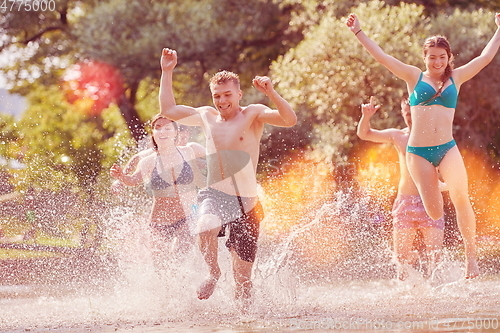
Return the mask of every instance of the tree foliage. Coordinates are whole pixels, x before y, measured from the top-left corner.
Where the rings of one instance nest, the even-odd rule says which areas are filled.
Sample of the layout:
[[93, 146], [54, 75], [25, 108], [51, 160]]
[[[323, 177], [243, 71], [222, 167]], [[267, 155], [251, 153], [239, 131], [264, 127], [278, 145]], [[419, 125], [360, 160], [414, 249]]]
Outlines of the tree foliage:
[[[450, 9], [458, 8], [465, 9], [479, 9], [481, 8], [499, 11], [500, 9], [500, 0], [417, 0], [409, 1], [405, 0], [404, 2], [408, 3], [412, 3], [426, 7], [426, 12], [431, 15], [435, 15], [436, 13], [446, 11]], [[392, 1], [396, 3], [396, 0]], [[398, 2], [401, 0], [397, 0]]]
[[104, 167], [107, 167], [107, 156], [113, 156], [113, 145], [119, 137], [113, 137], [113, 132], [117, 130], [117, 126], [125, 127], [118, 116], [116, 110], [110, 110], [101, 117], [91, 117], [87, 114], [85, 109], [81, 109], [66, 102], [58, 88], [54, 86], [49, 91], [44, 87], [35, 88], [29, 95], [30, 106], [21, 119], [17, 122], [20, 134], [19, 146], [22, 152], [22, 161], [27, 167], [16, 172], [16, 185], [19, 190], [26, 190], [31, 187], [48, 189], [56, 191], [69, 187], [76, 191], [85, 190], [92, 191], [97, 178]]
[[[272, 67], [272, 72], [278, 83], [283, 96], [293, 104], [305, 122], [314, 123], [314, 138], [311, 143], [311, 149], [322, 151], [330, 158], [343, 161], [356, 140], [355, 127], [360, 116], [360, 104], [371, 96], [377, 96], [383, 107], [378, 118], [374, 117], [373, 126], [396, 126], [401, 123], [397, 108], [391, 107], [399, 104], [405, 85], [372, 59], [368, 53], [364, 51], [344, 24], [344, 20], [326, 16], [318, 26], [305, 36], [303, 42], [279, 59]], [[419, 47], [416, 41], [428, 34], [427, 20], [422, 19], [423, 8], [412, 5], [403, 5], [399, 7], [385, 6], [383, 2], [372, 2], [368, 4], [362, 4], [355, 10], [363, 24], [363, 30], [388, 52], [398, 58], [417, 64], [420, 58]]]
[[76, 37], [72, 32], [72, 26], [79, 16], [91, 9], [96, 1], [64, 0], [56, 1], [56, 11], [45, 11], [9, 10], [4, 12], [0, 18], [0, 29], [2, 36], [0, 43], [0, 52], [8, 59], [8, 63], [0, 69], [9, 81], [14, 91], [27, 96], [32, 83], [36, 80], [40, 83], [45, 85], [58, 84], [63, 70], [78, 57], [78, 51], [75, 47]]
[[14, 117], [10, 115], [0, 114], [0, 156], [9, 158], [11, 157], [15, 157], [15, 148], [12, 148], [20, 138], [20, 134]]
[[[376, 128], [403, 126], [399, 112], [399, 100], [405, 89], [405, 85], [372, 59], [355, 40], [343, 21], [351, 6], [363, 21], [363, 29], [391, 55], [422, 68], [421, 45], [424, 38], [436, 32], [447, 35], [455, 49], [457, 66], [479, 53], [490, 37], [493, 30], [492, 13], [484, 10], [450, 10], [458, 1], [439, 1], [440, 9], [429, 16], [430, 1], [421, 6], [391, 0], [367, 2], [360, 0], [340, 1], [286, 0], [183, 0], [161, 1], [123, 0], [90, 1], [60, 0], [55, 12], [8, 12], [0, 18], [0, 28], [4, 36], [0, 42], [0, 50], [11, 55], [8, 65], [1, 68], [12, 85], [12, 90], [29, 97], [32, 104], [22, 123], [36, 133], [42, 133], [45, 140], [54, 140], [53, 146], [33, 142], [27, 155], [35, 157], [38, 149], [54, 148], [45, 158], [57, 159], [59, 149], [77, 165], [76, 170], [106, 166], [118, 153], [112, 149], [111, 136], [124, 140], [122, 123], [126, 123], [136, 139], [143, 135], [143, 122], [157, 112], [159, 58], [162, 47], [175, 48], [179, 54], [179, 63], [175, 75], [174, 89], [178, 102], [195, 106], [211, 103], [207, 82], [211, 74], [221, 69], [232, 70], [240, 74], [245, 95], [243, 103], [268, 101], [251, 88], [251, 77], [266, 74], [273, 60], [271, 75], [283, 96], [292, 103], [299, 114], [300, 125], [290, 129], [274, 128], [267, 132], [262, 147], [263, 159], [277, 158], [309, 148], [330, 159], [345, 160], [357, 142], [355, 127], [360, 114], [359, 105], [373, 95], [378, 97], [383, 107], [372, 123]], [[463, 86], [455, 123], [457, 140], [475, 146], [488, 147], [495, 154], [500, 143], [495, 105], [499, 105], [494, 87], [498, 86], [498, 58], [477, 77]], [[105, 64], [117, 70], [123, 86], [121, 95], [114, 99], [124, 119], [113, 126], [105, 117], [117, 110], [114, 106], [98, 108], [104, 112], [92, 118], [73, 111], [85, 107], [85, 102], [68, 104], [68, 90], [61, 94], [61, 79], [67, 79], [67, 69], [91, 63]], [[93, 135], [86, 139], [88, 144], [81, 143], [62, 124], [66, 117]], [[95, 176], [73, 173], [71, 177], [84, 184]], [[56, 161], [45, 160], [57, 174]], [[100, 152], [87, 150], [92, 145], [106, 150]], [[39, 118], [43, 113], [52, 122], [41, 122]], [[79, 87], [87, 87], [86, 78]], [[483, 115], [491, 120], [485, 125]]]
[[[378, 115], [372, 118], [372, 127], [381, 128], [404, 126], [399, 105], [401, 97], [406, 91], [406, 85], [371, 57], [355, 39], [345, 25], [343, 18], [326, 17], [318, 26], [307, 34], [302, 42], [273, 64], [272, 72], [284, 97], [291, 102], [301, 115], [303, 121], [313, 124], [313, 139], [310, 146], [325, 157], [338, 161], [345, 160], [358, 141], [355, 130], [360, 114], [360, 104], [367, 101], [370, 96], [377, 96], [382, 107]], [[427, 17], [424, 13], [424, 7], [402, 3], [398, 6], [389, 6], [380, 0], [364, 3], [353, 9], [361, 20], [363, 30], [389, 54], [405, 62], [423, 68], [421, 45], [426, 37], [438, 33], [448, 36], [456, 54], [456, 64], [460, 65], [478, 55], [491, 37], [495, 26], [493, 12], [478, 10], [473, 12], [457, 10], [450, 16]], [[499, 97], [495, 90], [498, 85], [498, 58], [480, 74], [462, 87], [457, 112], [455, 134], [458, 142], [463, 142], [474, 136], [473, 147], [486, 147], [499, 127], [498, 114]], [[486, 116], [492, 121], [485, 124], [482, 116]]]
[[285, 9], [281, 9], [270, 0], [188, 0], [165, 1], [121, 0], [93, 1], [87, 2], [72, 0], [59, 1], [56, 12], [9, 12], [0, 22], [0, 29], [7, 37], [1, 41], [0, 49], [17, 55], [12, 64], [2, 69], [14, 85], [13, 90], [24, 95], [28, 93], [29, 87], [35, 80], [44, 85], [59, 84], [65, 70], [72, 65], [91, 60], [108, 64], [118, 69], [123, 80], [123, 93], [115, 100], [134, 137], [138, 140], [144, 135], [143, 129], [144, 115], [140, 115], [136, 108], [138, 90], [144, 80], [157, 87], [160, 74], [159, 59], [162, 47], [176, 48], [180, 55], [177, 79], [177, 85], [183, 93], [178, 95], [179, 101], [194, 104], [205, 104], [210, 102], [207, 86], [207, 78], [213, 73], [223, 68], [242, 73], [243, 88], [250, 87], [250, 79], [257, 74], [266, 74], [269, 65], [280, 53], [284, 53], [293, 39], [287, 32], [289, 15]]

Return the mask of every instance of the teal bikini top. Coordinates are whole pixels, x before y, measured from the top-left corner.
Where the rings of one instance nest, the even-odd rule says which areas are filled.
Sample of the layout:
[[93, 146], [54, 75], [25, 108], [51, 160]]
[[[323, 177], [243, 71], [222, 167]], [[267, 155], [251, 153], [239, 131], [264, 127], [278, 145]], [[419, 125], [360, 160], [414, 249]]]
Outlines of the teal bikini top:
[[437, 92], [429, 83], [422, 81], [423, 73], [421, 73], [418, 81], [412, 93], [409, 98], [409, 102], [410, 106], [425, 105], [425, 106], [432, 105], [441, 105], [448, 108], [456, 108], [458, 97], [458, 92], [454, 81], [452, 77], [450, 77], [452, 84], [447, 87], [442, 91], [440, 95], [431, 100], [428, 100]]

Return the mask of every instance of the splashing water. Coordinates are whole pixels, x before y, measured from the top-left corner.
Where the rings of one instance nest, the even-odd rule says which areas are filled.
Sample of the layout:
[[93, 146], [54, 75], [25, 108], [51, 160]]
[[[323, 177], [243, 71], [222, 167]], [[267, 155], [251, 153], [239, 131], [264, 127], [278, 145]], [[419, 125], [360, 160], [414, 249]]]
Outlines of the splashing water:
[[[493, 331], [500, 319], [500, 277], [494, 270], [478, 279], [469, 281], [462, 278], [464, 274], [461, 263], [451, 251], [432, 277], [426, 280], [416, 269], [405, 282], [396, 279], [389, 238], [380, 221], [386, 218], [369, 193], [360, 194], [349, 188], [336, 192], [330, 199], [311, 204], [289, 231], [278, 233], [262, 228], [257, 260], [254, 266], [254, 301], [249, 312], [243, 315], [238, 311], [233, 299], [234, 287], [230, 264], [230, 256], [221, 239], [219, 243], [219, 260], [223, 274], [211, 298], [203, 301], [196, 299], [196, 290], [206, 276], [207, 269], [195, 244], [181, 254], [175, 253], [175, 240], [162, 246], [160, 251], [152, 247], [146, 221], [147, 207], [134, 205], [112, 205], [106, 218], [104, 250], [93, 258], [58, 258], [40, 263], [44, 268], [37, 271], [40, 275], [24, 281], [4, 280], [0, 286], [0, 329], [15, 332], [30, 331], [163, 332], [167, 331], [202, 332], [209, 330], [230, 332], [251, 331], [256, 332], [305, 330], [317, 332], [333, 329], [356, 330], [365, 332], [382, 330], [419, 332], [444, 330]], [[267, 211], [263, 225], [278, 218], [272, 210]], [[20, 276], [28, 273], [29, 268], [18, 267], [25, 272], [16, 272]]]

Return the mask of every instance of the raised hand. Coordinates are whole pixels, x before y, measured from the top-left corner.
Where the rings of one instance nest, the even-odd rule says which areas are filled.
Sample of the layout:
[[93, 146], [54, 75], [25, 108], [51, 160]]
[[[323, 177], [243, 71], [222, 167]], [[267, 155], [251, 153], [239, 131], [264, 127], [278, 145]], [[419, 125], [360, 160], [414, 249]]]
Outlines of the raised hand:
[[123, 171], [121, 167], [117, 164], [113, 164], [111, 168], [110, 169], [110, 176], [116, 179], [120, 180], [123, 175]]
[[177, 52], [174, 50], [167, 48], [163, 48], [162, 52], [161, 61], [161, 66], [162, 70], [171, 70], [176, 67], [177, 61]]
[[364, 116], [369, 117], [373, 116], [377, 111], [380, 107], [380, 105], [377, 105], [377, 102], [375, 97], [373, 96], [370, 97], [370, 102], [366, 104], [362, 104], [362, 112]]
[[273, 86], [272, 82], [269, 77], [265, 76], [256, 76], [252, 81], [253, 84], [255, 88], [266, 95], [274, 89]]
[[346, 20], [346, 24], [348, 28], [349, 27], [350, 30], [355, 33], [361, 29], [360, 24], [360, 22], [355, 14], [351, 13]]

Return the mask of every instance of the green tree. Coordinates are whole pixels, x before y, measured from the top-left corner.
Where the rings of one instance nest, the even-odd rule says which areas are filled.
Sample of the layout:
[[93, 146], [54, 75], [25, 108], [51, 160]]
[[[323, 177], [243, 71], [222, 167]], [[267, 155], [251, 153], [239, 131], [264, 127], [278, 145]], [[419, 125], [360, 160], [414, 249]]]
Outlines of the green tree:
[[[407, 3], [412, 3], [426, 7], [426, 12], [431, 15], [444, 11], [455, 8], [468, 9], [477, 9], [481, 8], [493, 10], [500, 10], [500, 0], [414, 0], [412, 1], [403, 1]], [[401, 0], [392, 0], [393, 5]]]
[[[70, 66], [90, 60], [109, 65], [119, 70], [123, 88], [115, 100], [133, 135], [138, 140], [144, 135], [143, 122], [137, 109], [139, 88], [144, 81], [157, 87], [160, 73], [159, 56], [163, 47], [171, 47], [179, 50], [180, 58], [176, 85], [180, 88], [179, 101], [192, 104], [205, 104], [210, 101], [207, 86], [207, 79], [209, 75], [222, 68], [242, 73], [243, 88], [250, 88], [250, 80], [254, 75], [267, 73], [269, 64], [289, 47], [287, 33], [289, 16], [286, 9], [281, 9], [270, 0], [201, 0], [152, 1], [134, 0], [82, 1], [67, 0], [57, 2], [57, 10], [52, 12], [8, 11], [0, 21], [0, 31], [6, 35], [0, 45], [0, 50], [18, 55], [12, 65], [2, 68], [13, 86], [12, 90], [26, 95], [34, 79], [43, 85], [58, 84]], [[100, 90], [103, 85], [91, 83]]]
[[[0, 45], [0, 51], [14, 61], [10, 61], [8, 65], [1, 68], [11, 85], [11, 90], [25, 96], [30, 92], [33, 82], [46, 86], [58, 85], [62, 81], [67, 69], [73, 64], [85, 60], [82, 50], [78, 48], [78, 36], [75, 27], [81, 18], [95, 10], [96, 1], [63, 0], [55, 2], [56, 6], [55, 11], [6, 10], [0, 21], [0, 30], [4, 36]], [[126, 119], [133, 136], [138, 139], [143, 135], [143, 127], [136, 110], [129, 102], [131, 95], [126, 95], [127, 87], [123, 88], [123, 93], [116, 97], [116, 101], [121, 107], [122, 115]]]
[[[93, 244], [92, 248], [97, 249], [102, 239], [102, 219], [104, 212], [102, 202], [106, 199], [104, 190], [110, 184], [102, 175], [107, 175], [109, 167], [115, 157], [132, 139], [125, 123], [117, 107], [110, 107], [97, 116], [88, 115], [87, 108], [80, 104], [69, 104], [58, 86], [43, 87], [33, 84], [32, 90], [28, 95], [29, 107], [17, 123], [19, 133], [18, 138], [14, 143], [21, 154], [17, 155], [26, 167], [11, 171], [14, 176], [11, 181], [20, 193], [26, 194], [25, 198], [35, 198], [37, 207], [37, 226], [57, 236], [62, 236], [61, 227], [69, 227], [68, 223], [73, 224], [74, 231], [80, 230], [83, 245]], [[128, 135], [114, 135], [117, 131]]]
[[11, 183], [12, 176], [10, 172], [11, 163], [19, 157], [20, 151], [18, 144], [21, 136], [14, 117], [12, 116], [0, 113], [0, 194], [8, 193], [12, 191], [13, 187]]
[[16, 121], [14, 117], [10, 115], [0, 113], [0, 157], [9, 158], [15, 157], [15, 151], [14, 144], [19, 141], [20, 135], [19, 130], [17, 126]]
[[[345, 161], [356, 140], [355, 128], [360, 115], [360, 104], [371, 96], [377, 96], [383, 107], [377, 118], [373, 119], [373, 126], [395, 126], [403, 124], [397, 106], [405, 87], [404, 83], [392, 75], [384, 68], [373, 60], [369, 54], [362, 49], [345, 25], [344, 20], [326, 16], [319, 25], [308, 33], [300, 44], [278, 60], [272, 67], [273, 77], [277, 78], [279, 88], [285, 98], [293, 103], [304, 122], [313, 124], [311, 149], [322, 153], [323, 157], [330, 158], [337, 162]], [[428, 35], [428, 20], [422, 18], [423, 8], [412, 5], [404, 5], [397, 7], [386, 6], [383, 1], [359, 5], [355, 10], [363, 24], [363, 30], [377, 42], [389, 53], [398, 58], [417, 65], [420, 58], [420, 46], [415, 42]]]
[[72, 32], [74, 23], [84, 13], [91, 10], [96, 1], [61, 0], [54, 2], [56, 6], [55, 10], [36, 11], [32, 10], [18, 10], [7, 8], [2, 8], [2, 15], [0, 19], [0, 29], [2, 36], [0, 43], [0, 51], [4, 58], [9, 60], [0, 68], [8, 80], [13, 91], [27, 96], [32, 84], [36, 79], [42, 85], [58, 84], [65, 69], [78, 58], [78, 51], [75, 47], [76, 37]]
[[28, 96], [30, 105], [18, 123], [19, 128], [22, 138], [21, 142], [23, 154], [22, 160], [26, 167], [18, 172], [17, 185], [19, 189], [25, 190], [33, 186], [57, 191], [68, 186], [72, 187], [79, 191], [91, 192], [98, 176], [106, 165], [105, 160], [108, 156], [113, 156], [112, 146], [117, 143], [118, 137], [113, 137], [113, 132], [126, 125], [117, 116], [116, 110], [110, 109], [100, 117], [89, 117], [85, 111], [66, 102], [57, 86], [34, 88]]
[[[358, 141], [354, 131], [360, 116], [360, 104], [371, 96], [377, 96], [382, 106], [381, 112], [372, 121], [372, 125], [379, 128], [403, 126], [399, 103], [402, 94], [406, 92], [406, 85], [371, 57], [355, 39], [346, 27], [342, 18], [326, 17], [316, 28], [311, 30], [300, 44], [291, 50], [272, 65], [272, 72], [284, 97], [293, 103], [303, 121], [312, 124], [311, 147], [317, 152], [322, 152], [322, 156], [335, 161], [345, 161]], [[425, 16], [424, 7], [403, 3], [398, 6], [389, 6], [380, 0], [361, 4], [352, 10], [361, 18], [363, 30], [389, 54], [407, 63], [423, 68], [421, 45], [426, 37], [438, 33], [448, 36], [456, 54], [456, 64], [459, 66], [480, 53], [494, 32], [494, 14], [486, 10], [470, 11], [455, 10], [452, 15]], [[499, 123], [497, 107], [500, 103], [495, 89], [498, 85], [499, 57], [481, 73], [462, 87], [456, 117], [456, 139], [462, 144], [468, 141], [467, 146], [483, 150], [498, 132]]]

